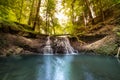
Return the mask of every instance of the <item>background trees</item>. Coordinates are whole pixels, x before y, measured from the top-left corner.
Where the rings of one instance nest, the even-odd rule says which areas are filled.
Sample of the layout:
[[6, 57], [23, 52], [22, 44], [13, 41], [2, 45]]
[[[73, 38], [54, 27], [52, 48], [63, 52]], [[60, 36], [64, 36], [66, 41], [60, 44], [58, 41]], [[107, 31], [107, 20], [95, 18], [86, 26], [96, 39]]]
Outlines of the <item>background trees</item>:
[[76, 30], [81, 27], [86, 27], [90, 24], [95, 24], [96, 22], [97, 21], [93, 20], [99, 16], [103, 17], [102, 18], [103, 23], [104, 22], [106, 14], [105, 15], [105, 10], [109, 9], [112, 6], [118, 3], [120, 3], [120, 0], [4, 0], [0, 0], [0, 19], [3, 19], [18, 22], [23, 24], [27, 24], [31, 26], [32, 27], [34, 31], [41, 33], [48, 34], [74, 34]]

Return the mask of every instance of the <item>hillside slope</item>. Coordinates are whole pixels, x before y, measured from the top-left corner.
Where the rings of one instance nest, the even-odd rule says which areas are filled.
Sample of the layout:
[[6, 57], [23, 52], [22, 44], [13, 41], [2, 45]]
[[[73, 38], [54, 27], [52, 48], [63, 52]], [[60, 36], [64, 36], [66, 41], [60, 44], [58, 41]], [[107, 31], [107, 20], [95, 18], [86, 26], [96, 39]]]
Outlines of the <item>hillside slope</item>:
[[101, 18], [101, 16], [99, 16], [96, 18], [95, 19], [95, 20], [97, 23], [93, 25], [89, 25], [87, 28], [87, 30], [84, 35], [80, 35], [80, 37], [78, 34], [79, 40], [82, 42], [79, 42], [71, 40], [71, 43], [73, 47], [81, 52], [82, 51], [91, 51], [97, 53], [103, 54], [107, 54], [116, 55], [117, 53], [117, 49], [119, 48], [120, 42], [120, 3], [118, 4], [117, 4], [113, 6], [109, 9], [108, 9], [105, 11], [103, 11], [107, 13], [105, 13], [106, 17], [105, 15], [105, 21], [103, 22]]

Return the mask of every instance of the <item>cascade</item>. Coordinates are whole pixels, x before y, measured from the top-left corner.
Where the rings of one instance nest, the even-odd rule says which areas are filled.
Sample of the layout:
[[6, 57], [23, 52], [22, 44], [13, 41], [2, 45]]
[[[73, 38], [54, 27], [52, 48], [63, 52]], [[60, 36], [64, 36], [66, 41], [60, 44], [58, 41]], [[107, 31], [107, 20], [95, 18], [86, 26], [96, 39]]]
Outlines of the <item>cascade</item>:
[[[65, 55], [62, 57], [58, 57], [47, 55], [45, 57], [44, 55], [45, 71], [45, 80], [70, 80], [69, 77], [66, 77], [71, 75], [69, 75], [70, 69], [71, 64], [70, 66], [70, 64], [73, 59], [73, 56], [70, 57], [69, 55], [69, 57]], [[53, 43], [51, 39], [50, 41], [50, 36], [48, 36], [47, 39], [46, 44], [43, 51], [44, 51], [44, 54], [53, 54], [53, 50], [60, 50], [60, 47], [62, 47], [62, 51], [65, 52], [62, 54], [75, 54], [75, 51], [70, 44], [69, 39], [66, 37], [61, 36], [63, 37], [55, 37], [55, 39]], [[57, 44], [53, 46], [57, 47], [55, 48], [50, 46], [54, 45], [52, 44]], [[50, 65], [53, 64], [54, 64], [54, 66]]]
[[65, 54], [76, 54], [77, 52], [78, 51], [74, 50], [70, 43], [69, 39], [65, 36], [61, 36], [57, 38], [55, 42], [56, 44], [56, 50], [55, 48], [56, 51], [54, 52], [59, 52], [60, 49], [62, 53], [63, 52]]
[[45, 47], [43, 49], [43, 53], [46, 54], [53, 54], [53, 49], [51, 48], [51, 44], [50, 35], [49, 37], [48, 35], [47, 40]]
[[[55, 37], [55, 40], [52, 41], [50, 40], [50, 36], [47, 37], [47, 40], [44, 48], [43, 48], [43, 52], [44, 54], [53, 54], [54, 53], [54, 54], [76, 54], [77, 53], [77, 51], [73, 49], [73, 47], [71, 45], [69, 39], [66, 36], [59, 36], [59, 37]], [[51, 44], [53, 44], [51, 45]], [[52, 46], [52, 47], [51, 47]], [[53, 46], [54, 46], [54, 47]]]

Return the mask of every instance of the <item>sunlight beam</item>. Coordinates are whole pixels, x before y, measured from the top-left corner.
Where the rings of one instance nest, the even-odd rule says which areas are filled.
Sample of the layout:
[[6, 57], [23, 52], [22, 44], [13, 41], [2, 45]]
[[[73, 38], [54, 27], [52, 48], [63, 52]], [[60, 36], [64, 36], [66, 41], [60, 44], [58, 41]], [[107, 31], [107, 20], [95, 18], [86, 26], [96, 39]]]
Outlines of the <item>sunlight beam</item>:
[[62, 4], [62, 0], [58, 0], [56, 6], [56, 10], [55, 17], [58, 18], [58, 21], [60, 25], [64, 26], [68, 21], [68, 17], [69, 16], [65, 15]]

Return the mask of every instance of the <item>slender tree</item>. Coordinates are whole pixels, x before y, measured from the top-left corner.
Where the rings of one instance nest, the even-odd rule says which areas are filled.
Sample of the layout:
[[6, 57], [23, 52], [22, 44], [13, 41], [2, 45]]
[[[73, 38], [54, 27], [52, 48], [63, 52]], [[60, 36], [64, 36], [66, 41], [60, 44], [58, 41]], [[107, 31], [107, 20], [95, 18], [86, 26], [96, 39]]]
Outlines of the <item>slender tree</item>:
[[102, 18], [103, 22], [105, 18], [104, 16], [103, 7], [102, 2], [103, 1], [99, 0], [100, 8], [99, 7]]
[[23, 0], [21, 2], [20, 10], [20, 14], [19, 23], [21, 22], [22, 14], [24, 2]]
[[41, 0], [38, 1], [37, 11], [35, 16], [35, 20], [33, 25], [33, 29], [34, 31], [36, 26], [39, 16], [40, 8]]
[[49, 0], [47, 0], [46, 5], [47, 3], [46, 10], [46, 34], [48, 34], [49, 27], [48, 20], [48, 10], [49, 4]]
[[75, 4], [74, 6], [76, 0], [72, 0], [71, 6], [72, 12], [71, 17], [72, 15], [72, 23], [74, 26], [75, 21], [74, 8]]
[[94, 23], [94, 12], [92, 7], [89, 1], [90, 0], [84, 0], [86, 8], [87, 6], [89, 13], [90, 20], [91, 18], [93, 25]]
[[34, 4], [35, 0], [32, 0], [31, 3], [32, 3], [30, 8], [30, 12], [28, 21], [28, 25], [31, 25], [32, 23], [32, 18], [33, 14]]

